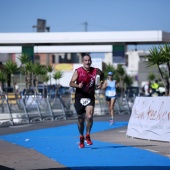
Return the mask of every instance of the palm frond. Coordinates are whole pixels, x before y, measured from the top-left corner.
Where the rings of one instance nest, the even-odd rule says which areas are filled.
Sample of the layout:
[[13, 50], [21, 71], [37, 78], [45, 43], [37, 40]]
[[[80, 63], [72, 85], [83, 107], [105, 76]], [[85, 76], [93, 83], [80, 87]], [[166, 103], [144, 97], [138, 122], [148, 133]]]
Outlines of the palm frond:
[[4, 67], [5, 71], [9, 74], [15, 74], [18, 70], [19, 72], [19, 69], [16, 63], [17, 62], [11, 61], [6, 61], [8, 62], [4, 63]]
[[153, 66], [154, 65], [158, 65], [156, 66], [163, 64], [165, 61], [163, 57], [161, 59], [161, 54], [160, 50], [157, 49], [159, 48], [153, 47], [150, 49], [149, 50], [149, 55], [146, 56], [146, 57], [148, 60], [147, 67]]
[[54, 79], [57, 80], [61, 78], [62, 78], [63, 74], [63, 72], [61, 71], [56, 71], [53, 76]]
[[7, 81], [8, 80], [8, 76], [3, 72], [0, 70], [0, 82], [3, 83]]
[[47, 65], [47, 70], [50, 74], [54, 69], [54, 66], [52, 65]]
[[30, 62], [31, 58], [31, 57], [26, 54], [23, 53], [21, 57], [19, 57], [19, 59], [21, 63], [21, 65], [24, 65]]

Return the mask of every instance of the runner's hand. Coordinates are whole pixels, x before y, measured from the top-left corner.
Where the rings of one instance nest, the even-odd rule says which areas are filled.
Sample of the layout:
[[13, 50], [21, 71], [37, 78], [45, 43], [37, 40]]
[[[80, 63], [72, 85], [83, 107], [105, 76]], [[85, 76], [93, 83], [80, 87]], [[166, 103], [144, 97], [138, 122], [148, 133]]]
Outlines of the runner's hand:
[[79, 82], [79, 86], [78, 84], [79, 88], [81, 88], [83, 87], [83, 80], [80, 84]]
[[97, 89], [101, 89], [102, 87], [103, 81], [102, 81], [97, 85]]

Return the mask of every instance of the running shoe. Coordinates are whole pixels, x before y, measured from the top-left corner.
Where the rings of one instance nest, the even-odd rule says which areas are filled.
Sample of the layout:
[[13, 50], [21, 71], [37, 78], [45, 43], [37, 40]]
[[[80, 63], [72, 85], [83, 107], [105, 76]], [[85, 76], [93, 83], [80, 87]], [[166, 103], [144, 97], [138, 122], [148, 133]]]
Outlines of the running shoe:
[[85, 141], [87, 145], [92, 145], [93, 144], [90, 138], [90, 134], [86, 134], [86, 136]]
[[110, 125], [113, 125], [114, 124], [114, 120], [110, 120]]
[[84, 136], [80, 136], [80, 139], [79, 148], [84, 148], [85, 144], [84, 146]]

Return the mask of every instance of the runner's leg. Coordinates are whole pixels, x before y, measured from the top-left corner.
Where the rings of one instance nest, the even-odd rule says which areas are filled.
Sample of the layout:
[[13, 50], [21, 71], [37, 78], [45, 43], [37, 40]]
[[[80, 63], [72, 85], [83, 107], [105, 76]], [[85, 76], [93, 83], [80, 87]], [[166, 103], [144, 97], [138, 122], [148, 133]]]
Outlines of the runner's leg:
[[90, 134], [93, 123], [93, 117], [94, 107], [90, 105], [86, 106], [86, 134]]
[[84, 126], [85, 118], [85, 114], [81, 114], [83, 115], [78, 115], [78, 129], [81, 136], [85, 135], [84, 134]]

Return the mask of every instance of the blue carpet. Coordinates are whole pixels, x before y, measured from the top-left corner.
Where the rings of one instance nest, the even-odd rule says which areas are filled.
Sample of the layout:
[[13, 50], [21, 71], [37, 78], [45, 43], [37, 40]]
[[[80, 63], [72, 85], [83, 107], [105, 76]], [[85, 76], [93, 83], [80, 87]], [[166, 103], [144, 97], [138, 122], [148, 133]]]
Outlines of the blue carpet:
[[[91, 167], [116, 167], [145, 166], [154, 167], [159, 166], [161, 167], [170, 166], [170, 159], [165, 157], [148, 151], [127, 146], [93, 140], [93, 145], [80, 149], [78, 147], [79, 138], [77, 126], [76, 124], [71, 124], [73, 125], [59, 126], [61, 127], [43, 129], [20, 133], [2, 136], [0, 136], [0, 139], [8, 141], [24, 147], [33, 149], [54, 160], [67, 167], [74, 169], [81, 167], [85, 169]], [[111, 126], [108, 125], [108, 122], [94, 122], [92, 133], [93, 133], [120, 127], [127, 126], [128, 122], [117, 122]]]

